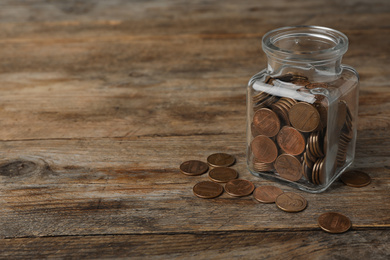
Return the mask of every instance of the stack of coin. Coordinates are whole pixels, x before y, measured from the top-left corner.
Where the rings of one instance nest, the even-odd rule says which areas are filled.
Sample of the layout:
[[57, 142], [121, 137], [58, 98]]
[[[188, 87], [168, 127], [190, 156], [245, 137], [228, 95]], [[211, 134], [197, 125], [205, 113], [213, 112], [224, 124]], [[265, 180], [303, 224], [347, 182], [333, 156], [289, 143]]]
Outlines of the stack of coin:
[[[328, 83], [311, 83], [306, 76], [289, 73], [276, 77], [269, 77], [265, 80], [266, 84], [278, 86], [285, 83], [286, 87], [292, 84], [299, 86], [297, 89], [315, 98], [311, 103], [284, 96], [278, 96], [265, 92], [257, 92], [253, 97], [253, 107], [254, 113], [251, 124], [251, 133], [253, 137], [250, 146], [252, 165], [254, 171], [261, 172], [276, 172], [280, 177], [289, 181], [296, 181], [305, 180], [315, 185], [322, 185], [326, 179], [325, 168], [327, 139], [328, 101], [326, 96], [321, 94], [309, 94], [315, 89], [319, 89], [319, 93], [329, 88]], [[345, 101], [340, 101], [336, 127], [340, 134], [337, 161], [339, 167], [345, 164], [349, 144], [353, 137], [352, 115]]]
[[253, 103], [253, 111], [255, 112], [260, 109], [263, 108], [268, 107], [276, 101], [277, 101], [277, 97], [271, 95], [265, 92], [258, 92], [258, 93], [254, 95], [252, 99]]
[[322, 184], [325, 177], [324, 174], [325, 152], [323, 143], [324, 137], [321, 131], [317, 131], [311, 133], [307, 140], [306, 149], [303, 155], [303, 163], [302, 167], [304, 171], [304, 175], [307, 180], [312, 183], [318, 185]]
[[351, 114], [350, 110], [345, 101], [340, 101], [339, 104], [340, 104], [339, 108], [342, 107], [345, 111], [345, 113], [342, 118], [343, 120], [345, 115], [345, 118], [344, 123], [341, 130], [340, 135], [338, 146], [338, 150], [336, 159], [337, 161], [337, 166], [340, 167], [345, 163], [347, 156], [347, 152], [349, 143], [350, 143], [353, 138], [353, 137], [352, 114]]

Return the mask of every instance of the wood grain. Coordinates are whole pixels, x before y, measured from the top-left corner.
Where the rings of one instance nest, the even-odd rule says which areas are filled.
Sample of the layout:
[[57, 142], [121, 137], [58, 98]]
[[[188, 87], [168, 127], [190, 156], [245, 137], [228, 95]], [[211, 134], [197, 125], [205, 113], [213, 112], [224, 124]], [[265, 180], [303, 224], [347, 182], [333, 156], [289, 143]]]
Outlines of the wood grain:
[[8, 239], [0, 240], [0, 254], [15, 259], [24, 259], [30, 257], [32, 252], [36, 252], [36, 256], [40, 258], [66, 258], [72, 255], [83, 259], [110, 258], [124, 258], [129, 257], [136, 259], [154, 258], [159, 259], [175, 258], [196, 259], [210, 259], [210, 255], [222, 259], [231, 259], [235, 258], [248, 259], [286, 259], [302, 259], [306, 258], [317, 259], [336, 259], [343, 258], [347, 255], [358, 255], [364, 259], [387, 259], [390, 255], [388, 249], [384, 245], [390, 241], [389, 234], [386, 230], [367, 230], [365, 231], [354, 231], [339, 235], [334, 235], [309, 231], [287, 232], [219, 232], [182, 234], [124, 235], [114, 236], [110, 235], [104, 236], [88, 236], [52, 237]]
[[[387, 259], [389, 255], [390, 205], [390, 70], [388, 63], [390, 52], [389, 4], [385, 1], [351, 0], [339, 2], [317, 1], [200, 1], [102, 1], [6, 1], [0, 3], [0, 159], [0, 259], [42, 258], [183, 258], [188, 259], [233, 258], [255, 259], [280, 258], [342, 259], [346, 258]], [[345, 186], [339, 179], [324, 193], [318, 195], [298, 192], [308, 200], [308, 209], [296, 214], [283, 212], [274, 205], [260, 204], [251, 197], [233, 198], [226, 194], [211, 200], [200, 199], [192, 195], [192, 187], [208, 175], [189, 177], [180, 173], [178, 168], [181, 162], [192, 159], [205, 161], [208, 155], [217, 152], [231, 153], [238, 159], [234, 167], [242, 178], [250, 180], [257, 186], [272, 183], [251, 175], [245, 167], [245, 88], [250, 77], [266, 66], [266, 58], [261, 49], [261, 38], [264, 33], [277, 27], [296, 24], [314, 24], [338, 29], [349, 36], [350, 46], [342, 61], [356, 68], [361, 76], [359, 107], [358, 138], [354, 166], [368, 173], [373, 180], [369, 186], [357, 189]], [[353, 223], [351, 231], [337, 236], [324, 233], [317, 225], [317, 217], [325, 211], [337, 211], [349, 217]], [[286, 192], [294, 189], [280, 184], [274, 184]]]

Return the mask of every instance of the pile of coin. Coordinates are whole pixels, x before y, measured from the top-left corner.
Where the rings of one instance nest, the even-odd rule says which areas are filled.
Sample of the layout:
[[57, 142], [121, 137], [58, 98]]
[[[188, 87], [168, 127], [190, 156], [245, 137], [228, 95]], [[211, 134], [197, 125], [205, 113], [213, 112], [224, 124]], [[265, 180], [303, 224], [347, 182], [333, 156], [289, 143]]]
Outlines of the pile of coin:
[[[255, 188], [252, 182], [241, 179], [237, 179], [238, 175], [237, 171], [229, 167], [235, 163], [235, 157], [229, 154], [223, 153], [215, 153], [207, 157], [207, 164], [201, 161], [196, 160], [192, 160], [184, 162], [180, 165], [180, 169], [183, 174], [192, 176], [201, 175], [207, 172], [210, 166], [212, 168], [209, 173], [209, 179], [212, 181], [203, 181], [196, 184], [193, 188], [193, 194], [199, 197], [208, 199], [220, 196], [224, 191], [231, 196], [238, 197], [247, 196], [251, 194]], [[226, 183], [224, 188], [220, 183]]]
[[[257, 187], [250, 181], [242, 179], [237, 179], [238, 175], [237, 171], [228, 167], [234, 164], [235, 160], [234, 156], [224, 153], [217, 153], [210, 155], [207, 159], [207, 164], [201, 161], [196, 160], [192, 160], [184, 162], [180, 165], [180, 170], [184, 175], [194, 176], [201, 175], [207, 172], [210, 166], [212, 168], [209, 172], [209, 179], [212, 181], [202, 181], [197, 183], [193, 188], [193, 193], [198, 197], [206, 199], [216, 198], [225, 192], [232, 197], [242, 197], [247, 196], [253, 193], [254, 200], [264, 203], [276, 203], [277, 207], [282, 210], [288, 212], [298, 212], [303, 210], [307, 207], [307, 202], [305, 198], [298, 194], [291, 192], [284, 193], [280, 188], [274, 186], [268, 185]], [[220, 184], [226, 183], [224, 187]]]
[[[262, 91], [257, 91], [252, 95], [253, 115], [251, 126], [251, 133], [253, 138], [250, 145], [251, 157], [251, 163], [254, 171], [261, 172], [275, 172], [282, 178], [293, 182], [305, 180], [315, 185], [323, 185], [326, 179], [325, 173], [328, 107], [326, 96], [317, 94], [313, 102], [307, 102], [287, 97], [281, 97]], [[337, 130], [340, 135], [337, 157], [337, 167], [343, 166], [347, 157], [348, 146], [353, 137], [352, 114], [345, 101], [340, 101]], [[310, 90], [318, 88], [327, 89], [329, 84], [323, 83], [311, 83], [306, 76], [287, 74], [276, 78], [267, 77], [265, 83], [270, 85], [281, 84], [299, 86], [297, 91], [310, 93]]]

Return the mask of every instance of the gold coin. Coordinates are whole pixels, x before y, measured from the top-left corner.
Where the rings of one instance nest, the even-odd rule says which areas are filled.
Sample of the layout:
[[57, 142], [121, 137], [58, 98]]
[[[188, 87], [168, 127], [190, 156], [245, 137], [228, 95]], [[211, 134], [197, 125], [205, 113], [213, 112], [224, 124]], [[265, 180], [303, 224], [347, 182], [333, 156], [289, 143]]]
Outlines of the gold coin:
[[201, 161], [195, 160], [188, 160], [190, 161], [183, 162], [180, 166], [180, 170], [183, 174], [192, 176], [196, 175], [200, 175], [206, 172], [207, 172], [208, 168], [209, 168], [207, 164]]
[[249, 181], [241, 179], [235, 179], [237, 180], [232, 180], [225, 184], [225, 191], [230, 195], [236, 197], [248, 196], [249, 195], [253, 192], [254, 188], [255, 188], [253, 183]]
[[339, 213], [333, 212], [327, 212], [319, 216], [318, 220], [318, 224], [320, 228], [327, 232], [332, 233], [341, 233], [345, 232], [350, 229], [351, 225], [351, 222], [349, 218]]
[[208, 181], [203, 181], [198, 183], [193, 187], [193, 191], [194, 195], [198, 196], [198, 197], [207, 199], [214, 198], [220, 196], [223, 192], [223, 187], [219, 184], [214, 182]]
[[254, 198], [258, 201], [264, 203], [274, 203], [276, 199], [279, 195], [283, 193], [283, 191], [279, 188], [274, 186], [268, 185], [264, 186], [261, 186], [256, 188], [253, 194]]
[[319, 113], [316, 108], [312, 105], [308, 103], [304, 102], [298, 102], [298, 103], [292, 106], [289, 111], [289, 119], [290, 121], [292, 126], [302, 132], [311, 132], [315, 130], [316, 130], [319, 125], [320, 121], [320, 117]]
[[351, 170], [346, 172], [341, 175], [341, 180], [347, 185], [353, 187], [362, 187], [366, 186], [371, 183], [371, 179], [369, 175], [361, 171], [355, 170]]
[[297, 212], [301, 211], [305, 209], [307, 205], [307, 202], [305, 198], [300, 195], [296, 193], [290, 192], [286, 192], [281, 194], [276, 198], [275, 202], [278, 207], [282, 210], [288, 212]]
[[237, 178], [238, 176], [238, 175], [237, 171], [231, 168], [225, 167], [219, 167], [212, 169], [209, 173], [209, 178], [213, 181], [217, 182], [224, 183]]
[[213, 167], [227, 167], [233, 165], [235, 162], [235, 157], [229, 154], [223, 153], [216, 153], [209, 156], [208, 155], [207, 162], [208, 164]]

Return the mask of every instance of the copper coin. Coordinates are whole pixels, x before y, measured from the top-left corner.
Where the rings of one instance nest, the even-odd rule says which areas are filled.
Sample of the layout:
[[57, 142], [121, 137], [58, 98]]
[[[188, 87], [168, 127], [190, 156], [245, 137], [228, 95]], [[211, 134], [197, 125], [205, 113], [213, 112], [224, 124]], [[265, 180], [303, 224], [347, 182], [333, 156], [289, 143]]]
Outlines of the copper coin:
[[266, 163], [270, 163], [274, 162], [277, 157], [278, 153], [278, 151], [275, 143], [269, 138], [265, 136], [261, 135], [259, 135], [254, 138], [251, 143], [251, 149], [253, 154], [255, 158], [258, 162]]
[[286, 126], [284, 126], [280, 131], [278, 135], [277, 136], [277, 142], [282, 150], [289, 154], [294, 155], [298, 155], [302, 153], [304, 151], [305, 147], [305, 140], [303, 136], [299, 131], [292, 127]]
[[209, 181], [203, 181], [198, 183], [193, 187], [193, 191], [194, 195], [198, 196], [198, 197], [207, 199], [214, 198], [220, 196], [223, 192], [223, 186], [217, 183]]
[[323, 88], [327, 89], [329, 87], [328, 84], [324, 83], [311, 83], [305, 86], [308, 89]]
[[237, 197], [247, 196], [251, 194], [255, 188], [253, 183], [249, 181], [241, 179], [235, 179], [237, 180], [232, 180], [225, 184], [225, 190], [229, 195]]
[[180, 170], [183, 174], [192, 176], [199, 175], [203, 174], [203, 173], [207, 172], [208, 168], [209, 168], [207, 164], [201, 161], [195, 160], [188, 160], [190, 161], [183, 162], [180, 166]]
[[274, 186], [268, 185], [265, 186], [257, 187], [254, 192], [253, 194], [255, 199], [260, 202], [265, 203], [274, 203], [276, 199], [279, 195], [283, 193], [283, 191], [279, 188]]
[[346, 185], [354, 187], [363, 187], [368, 185], [371, 181], [371, 179], [369, 175], [361, 171], [356, 170], [352, 170], [346, 172], [341, 175], [341, 179]]
[[297, 212], [301, 211], [305, 209], [307, 205], [307, 202], [305, 198], [300, 195], [296, 193], [290, 192], [286, 192], [281, 194], [276, 198], [275, 202], [278, 207], [284, 211], [289, 212]]
[[276, 79], [286, 82], [290, 82], [294, 79], [294, 75], [289, 73], [287, 74], [286, 74], [273, 78]]
[[347, 104], [346, 102], [342, 100], [343, 101], [339, 101], [338, 105], [337, 120], [337, 125], [339, 131], [342, 128], [346, 121], [347, 115]]
[[268, 137], [272, 137], [276, 135], [279, 132], [280, 128], [280, 121], [277, 115], [271, 110], [267, 108], [264, 108], [257, 110], [253, 118], [253, 123], [257, 131], [260, 135], [264, 135]]
[[289, 111], [289, 119], [292, 126], [300, 131], [305, 132], [311, 132], [315, 130], [319, 125], [320, 121], [320, 117], [319, 113], [316, 108], [312, 105], [308, 103], [304, 102], [298, 102], [298, 103], [292, 106]]
[[292, 181], [297, 181], [302, 178], [303, 173], [302, 169], [302, 165], [299, 160], [295, 157], [291, 155], [287, 154], [282, 154], [276, 159], [275, 164], [275, 168], [276, 170], [282, 178]]
[[320, 228], [327, 232], [332, 233], [341, 233], [345, 232], [350, 229], [351, 225], [351, 222], [349, 218], [339, 213], [333, 212], [328, 212], [320, 215], [318, 219], [318, 224]]
[[225, 167], [219, 167], [212, 169], [209, 173], [209, 178], [213, 181], [217, 182], [224, 183], [237, 178], [238, 176], [238, 175], [237, 171], [231, 168]]
[[208, 155], [207, 162], [208, 164], [213, 167], [227, 167], [233, 165], [235, 162], [235, 157], [229, 154], [223, 153], [216, 153], [209, 156]]

